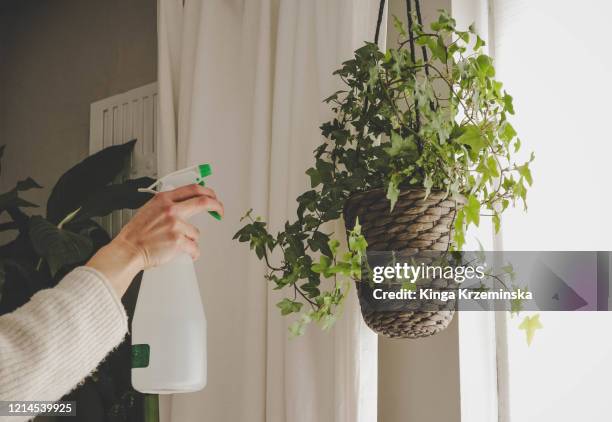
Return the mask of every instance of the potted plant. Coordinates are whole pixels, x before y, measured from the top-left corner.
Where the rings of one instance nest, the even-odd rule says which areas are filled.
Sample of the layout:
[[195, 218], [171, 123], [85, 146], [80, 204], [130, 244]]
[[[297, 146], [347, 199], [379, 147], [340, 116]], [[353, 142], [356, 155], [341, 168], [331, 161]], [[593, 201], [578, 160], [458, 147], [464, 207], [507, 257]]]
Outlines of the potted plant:
[[[0, 195], [0, 214], [4, 214], [6, 221], [0, 224], [0, 232], [8, 236], [14, 234], [13, 239], [0, 246], [0, 315], [10, 312], [23, 305], [39, 290], [55, 286], [68, 272], [87, 261], [98, 249], [110, 241], [109, 235], [93, 218], [107, 215], [115, 210], [140, 208], [152, 195], [141, 193], [137, 189], [149, 186], [154, 180], [146, 177], [124, 181], [126, 166], [132, 153], [136, 140], [120, 145], [107, 148], [85, 159], [62, 175], [52, 190], [46, 205], [46, 215], [29, 215], [24, 211], [38, 206], [22, 198], [22, 192], [42, 187], [30, 177], [18, 182], [14, 188]], [[76, 401], [80, 420], [143, 421], [155, 421], [156, 396], [146, 396], [132, 389], [130, 377], [131, 361], [130, 339], [128, 335], [121, 345], [109, 354], [93, 374], [63, 399]], [[133, 315], [141, 274], [122, 298], [129, 319]], [[0, 146], [0, 157], [5, 146]]]
[[[310, 176], [311, 188], [297, 198], [297, 218], [275, 235], [269, 232], [266, 223], [246, 213], [247, 224], [234, 235], [240, 242], [248, 242], [259, 258], [265, 261], [269, 270], [266, 277], [276, 289], [285, 289], [289, 295], [277, 304], [283, 315], [298, 313], [302, 315], [291, 325], [290, 332], [300, 335], [309, 321], [318, 321], [325, 329], [333, 323], [350, 286], [340, 275], [356, 279], [364, 319], [375, 331], [391, 337], [420, 337], [433, 334], [445, 328], [452, 318], [453, 310], [416, 310], [382, 314], [369, 308], [363, 299], [360, 262], [366, 251], [385, 251], [462, 250], [468, 226], [478, 226], [482, 215], [489, 215], [499, 231], [500, 216], [512, 203], [525, 202], [527, 190], [532, 181], [529, 165], [534, 155], [525, 163], [516, 163], [514, 157], [522, 145], [508, 118], [514, 111], [511, 97], [496, 79], [492, 58], [482, 52], [483, 42], [472, 26], [464, 31], [457, 29], [454, 18], [443, 11], [428, 30], [422, 26], [417, 2], [417, 14], [409, 15], [407, 32], [396, 18], [395, 23], [401, 37], [399, 47], [382, 52], [375, 43], [366, 43], [334, 73], [343, 80], [344, 88], [324, 100], [332, 106], [334, 118], [321, 126], [324, 141], [314, 152], [314, 165], [305, 172]], [[348, 238], [348, 251], [341, 254], [339, 246], [344, 235], [324, 228], [326, 224], [343, 216]]]

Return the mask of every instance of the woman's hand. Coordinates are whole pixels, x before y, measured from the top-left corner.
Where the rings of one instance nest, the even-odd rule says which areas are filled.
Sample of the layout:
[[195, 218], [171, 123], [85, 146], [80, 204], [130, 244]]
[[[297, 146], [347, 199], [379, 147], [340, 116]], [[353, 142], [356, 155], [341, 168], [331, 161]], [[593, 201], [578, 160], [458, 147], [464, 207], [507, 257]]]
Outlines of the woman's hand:
[[223, 215], [223, 206], [213, 190], [195, 184], [182, 187], [171, 191], [158, 193], [137, 212], [111, 243], [100, 249], [86, 265], [98, 270], [104, 274], [121, 297], [136, 274], [141, 270], [163, 264], [169, 261], [180, 253], [187, 253], [195, 260], [199, 255], [198, 239], [200, 234], [198, 229], [187, 222], [190, 217], [204, 211], [215, 211]]

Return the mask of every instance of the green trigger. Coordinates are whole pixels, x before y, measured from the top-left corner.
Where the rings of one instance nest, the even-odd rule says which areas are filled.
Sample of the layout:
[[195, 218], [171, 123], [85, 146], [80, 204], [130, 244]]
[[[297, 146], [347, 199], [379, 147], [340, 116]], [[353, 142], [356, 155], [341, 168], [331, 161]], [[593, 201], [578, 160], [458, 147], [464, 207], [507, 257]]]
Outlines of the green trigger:
[[[210, 165], [211, 164], [203, 164], [198, 166], [200, 176], [199, 177], [197, 181], [199, 185], [204, 186], [205, 186], [205, 183], [204, 178], [211, 175], [212, 173], [212, 169]], [[209, 211], [209, 214], [214, 218], [221, 221], [221, 217], [218, 212], [214, 211]]]

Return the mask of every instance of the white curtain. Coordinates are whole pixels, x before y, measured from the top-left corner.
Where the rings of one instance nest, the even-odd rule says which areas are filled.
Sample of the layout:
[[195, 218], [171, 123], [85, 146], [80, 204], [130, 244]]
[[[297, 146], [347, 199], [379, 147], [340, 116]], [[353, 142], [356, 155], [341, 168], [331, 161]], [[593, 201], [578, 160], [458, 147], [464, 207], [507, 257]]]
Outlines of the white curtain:
[[[494, 0], [493, 5], [494, 52], [498, 76], [514, 99], [516, 114], [511, 122], [521, 137], [524, 151], [535, 150], [536, 158], [531, 167], [534, 183], [528, 194], [529, 212], [524, 214], [520, 208], [509, 210], [503, 221], [505, 250], [612, 251], [612, 232], [610, 182], [612, 178], [610, 132], [609, 128], [612, 87], [607, 81], [612, 73], [612, 57], [609, 53], [610, 33], [608, 20], [612, 12], [612, 3], [590, 0], [577, 3], [551, 0]], [[526, 344], [524, 332], [518, 329], [523, 317], [508, 319], [508, 401], [505, 405], [511, 421], [527, 422], [549, 420], [558, 422], [610, 420], [611, 409], [609, 388], [612, 371], [612, 340], [609, 334], [612, 323], [612, 312], [542, 312], [540, 319], [544, 328], [537, 331], [530, 347]], [[577, 265], [570, 268], [555, 267], [555, 272], [562, 278], [575, 276]], [[590, 286], [588, 279], [581, 286]], [[558, 382], [561, 376], [568, 382]]]
[[[224, 201], [227, 213], [221, 223], [204, 216], [195, 221], [202, 230], [202, 257], [196, 265], [208, 321], [208, 386], [202, 392], [162, 398], [162, 418], [173, 421], [366, 422], [376, 421], [377, 393], [377, 338], [362, 322], [354, 289], [340, 320], [330, 332], [322, 332], [313, 325], [302, 338], [289, 340], [287, 328], [291, 320], [280, 316], [275, 306], [281, 296], [271, 291], [263, 277], [264, 269], [246, 246], [230, 239], [242, 224], [238, 220], [250, 207], [269, 222], [273, 231], [280, 229], [285, 220], [295, 218], [295, 197], [309, 186], [305, 170], [313, 161], [313, 149], [322, 141], [318, 126], [332, 116], [322, 99], [340, 88], [340, 81], [330, 74], [364, 42], [373, 40], [379, 0], [185, 0], [158, 0], [160, 114], [158, 167], [161, 174], [186, 165], [205, 162], [214, 166], [210, 184]], [[387, 32], [383, 20], [382, 35]]]

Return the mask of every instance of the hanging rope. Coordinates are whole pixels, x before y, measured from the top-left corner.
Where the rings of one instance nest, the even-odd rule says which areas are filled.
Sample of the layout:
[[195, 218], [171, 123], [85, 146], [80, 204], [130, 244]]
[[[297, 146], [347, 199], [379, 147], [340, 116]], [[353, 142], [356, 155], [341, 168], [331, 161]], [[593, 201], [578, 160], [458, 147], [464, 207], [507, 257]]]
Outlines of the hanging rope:
[[[420, 1], [419, 0], [415, 0], [415, 6], [417, 17], [417, 21], [420, 27], [422, 28], [423, 27], [422, 16], [421, 17]], [[427, 49], [425, 45], [421, 45], [423, 46], [421, 48], [424, 61], [426, 63], [428, 62], [428, 58]], [[428, 77], [429, 75], [429, 69], [426, 65], [425, 70], [425, 72]]]
[[[410, 50], [411, 62], [416, 63], [415, 27], [415, 23], [413, 17], [412, 0], [406, 0], [406, 6], [408, 29], [408, 39]], [[380, 0], [374, 42], [378, 44], [386, 0]], [[420, 4], [420, 0], [414, 0], [414, 10], [416, 14], [416, 23], [422, 28], [423, 25]], [[420, 111], [418, 107], [418, 103], [415, 98], [415, 130], [418, 134], [421, 126], [421, 122]], [[428, 63], [428, 55], [426, 46], [422, 45], [421, 48], [421, 52], [425, 63]], [[417, 138], [417, 145], [419, 150], [422, 151], [423, 146], [421, 140]], [[425, 74], [429, 77], [429, 70], [427, 66], [425, 66]], [[366, 97], [364, 109], [368, 109], [368, 101]], [[430, 107], [434, 110], [435, 106], [430, 101]]]
[[408, 24], [409, 42], [411, 58], [412, 62], [416, 64], [415, 44], [414, 33], [411, 0], [406, 0], [407, 18]]
[[380, 2], [378, 15], [374, 41], [377, 45], [378, 43], [382, 21], [383, 13], [384, 15], [385, 0], [381, 0]]

